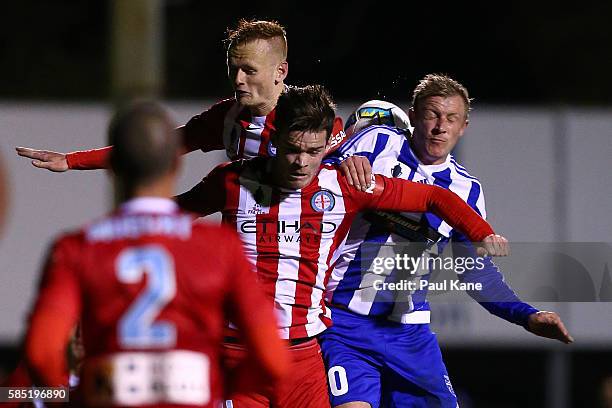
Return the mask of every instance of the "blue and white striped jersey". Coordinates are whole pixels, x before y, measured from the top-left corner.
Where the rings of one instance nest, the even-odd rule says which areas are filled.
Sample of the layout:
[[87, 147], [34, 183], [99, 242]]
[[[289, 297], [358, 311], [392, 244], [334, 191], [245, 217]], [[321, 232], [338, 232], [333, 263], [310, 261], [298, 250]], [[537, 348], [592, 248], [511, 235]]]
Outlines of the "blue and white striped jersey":
[[[381, 276], [367, 271], [372, 255], [364, 255], [364, 245], [388, 242], [406, 242], [405, 238], [399, 237], [380, 225], [372, 224], [360, 214], [352, 225], [340, 258], [335, 265], [328, 282], [326, 300], [330, 305], [342, 307], [362, 315], [377, 316], [404, 323], [430, 323], [430, 308], [426, 299], [427, 289], [402, 293], [402, 299], [387, 300], [384, 293], [376, 291], [372, 283]], [[358, 133], [331, 156], [327, 157], [324, 162], [337, 164], [353, 154], [368, 157], [374, 173], [439, 186], [455, 192], [485, 219], [486, 217], [485, 202], [482, 186], [478, 179], [472, 176], [450, 154], [444, 163], [436, 165], [424, 165], [416, 157], [403, 130], [386, 126], [372, 126]], [[487, 257], [486, 266], [476, 277], [469, 277], [483, 283], [484, 290], [477, 294], [467, 292], [492, 313], [518, 324], [525, 324], [528, 315], [538, 310], [521, 302], [505, 282], [497, 267]], [[450, 241], [468, 241], [465, 237], [434, 214], [403, 214], [437, 231], [442, 237], [439, 247]], [[416, 274], [419, 279], [428, 280], [430, 271], [420, 270]], [[384, 281], [394, 281], [398, 278], [392, 272]]]

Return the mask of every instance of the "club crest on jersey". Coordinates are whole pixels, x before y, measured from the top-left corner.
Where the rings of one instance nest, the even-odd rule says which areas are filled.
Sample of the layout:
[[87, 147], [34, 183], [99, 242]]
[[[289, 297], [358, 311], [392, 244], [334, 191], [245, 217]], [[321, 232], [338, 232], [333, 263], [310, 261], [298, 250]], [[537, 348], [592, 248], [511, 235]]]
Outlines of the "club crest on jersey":
[[270, 141], [267, 146], [267, 152], [270, 157], [275, 157], [277, 152], [277, 150], [275, 146], [273, 145], [271, 141]]
[[331, 192], [327, 190], [318, 190], [312, 197], [310, 202], [313, 210], [317, 212], [322, 212], [329, 211], [333, 209], [335, 205], [335, 198]]

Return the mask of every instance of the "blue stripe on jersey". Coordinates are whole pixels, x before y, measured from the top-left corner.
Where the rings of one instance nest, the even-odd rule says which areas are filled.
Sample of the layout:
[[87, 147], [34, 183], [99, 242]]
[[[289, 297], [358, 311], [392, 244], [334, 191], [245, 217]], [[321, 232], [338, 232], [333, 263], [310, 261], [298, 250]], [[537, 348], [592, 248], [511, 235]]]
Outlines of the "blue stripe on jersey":
[[344, 154], [360, 140], [363, 136], [365, 134], [376, 129], [382, 129], [380, 130], [390, 131], [396, 134], [401, 135], [405, 133], [400, 129], [382, 125], [378, 126], [373, 126], [367, 127], [355, 134], [346, 142], [337, 149], [337, 152]]
[[361, 154], [369, 159], [370, 164], [373, 165], [373, 162], [384, 149], [386, 146], [389, 139], [389, 135], [384, 133], [377, 133], [376, 143], [374, 149], [372, 153], [368, 152], [365, 152]]
[[415, 174], [413, 172], [417, 170], [418, 166], [418, 162], [412, 153], [409, 146], [409, 142], [406, 140], [402, 145], [400, 153], [397, 159], [400, 163], [402, 163], [411, 168], [412, 172], [410, 173], [413, 175]]
[[478, 180], [477, 178], [470, 175], [465, 171], [462, 171], [459, 167], [457, 163], [453, 162], [451, 163], [454, 165], [457, 172], [459, 174], [469, 179], [474, 180]]
[[[434, 178], [434, 185], [436, 185], [443, 188], [448, 189], [452, 181], [451, 178], [451, 170], [448, 168], [442, 171], [433, 173], [431, 174]], [[437, 230], [440, 226], [442, 222], [442, 219], [436, 215], [432, 213], [426, 213], [425, 216], [431, 228]]]
[[[341, 305], [348, 307], [356, 289], [359, 288], [362, 277], [362, 270], [365, 271], [369, 270], [375, 256], [363, 255], [364, 246], [362, 242], [358, 249], [354, 259], [350, 262], [344, 275], [335, 290], [332, 297], [332, 304]], [[375, 244], [382, 244], [388, 241], [390, 234], [378, 225], [372, 225], [364, 239], [364, 243], [371, 244], [367, 247], [372, 249]]]
[[481, 217], [482, 215], [476, 204], [478, 199], [480, 195], [481, 190], [480, 186], [477, 182], [473, 181], [472, 182], [472, 186], [469, 193], [467, 201], [467, 204], [471, 206]]

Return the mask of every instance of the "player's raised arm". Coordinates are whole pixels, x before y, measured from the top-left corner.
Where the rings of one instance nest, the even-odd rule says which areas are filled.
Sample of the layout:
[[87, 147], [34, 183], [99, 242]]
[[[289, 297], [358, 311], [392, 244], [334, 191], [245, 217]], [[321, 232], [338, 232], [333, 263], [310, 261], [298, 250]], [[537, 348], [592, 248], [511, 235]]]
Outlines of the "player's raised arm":
[[475, 212], [472, 208], [453, 192], [436, 186], [431, 186], [399, 179], [392, 179], [376, 174], [376, 181], [373, 190], [373, 197], [369, 205], [371, 209], [410, 212], [432, 212], [444, 219], [448, 224], [465, 234], [472, 242], [483, 242], [483, 247], [478, 249], [481, 255], [487, 254], [493, 256], [506, 256], [509, 252], [508, 242], [505, 238], [495, 234], [491, 226]]
[[25, 341], [25, 351], [26, 363], [35, 384], [43, 386], [67, 386], [69, 373], [66, 356], [66, 351], [71, 334], [77, 322], [81, 307], [81, 300], [76, 273], [75, 256], [78, 252], [78, 247], [75, 239], [63, 239], [56, 244], [49, 254], [43, 273], [38, 296], [35, 303]]

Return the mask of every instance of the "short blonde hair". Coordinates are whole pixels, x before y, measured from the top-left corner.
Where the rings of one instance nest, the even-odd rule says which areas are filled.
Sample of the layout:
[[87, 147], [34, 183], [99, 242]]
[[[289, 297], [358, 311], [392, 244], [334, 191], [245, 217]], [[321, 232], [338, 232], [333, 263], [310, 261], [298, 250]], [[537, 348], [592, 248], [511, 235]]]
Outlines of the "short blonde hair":
[[445, 74], [439, 74], [435, 73], [426, 75], [418, 84], [414, 90], [412, 101], [412, 108], [416, 111], [423, 100], [429, 97], [436, 96], [448, 97], [455, 96], [460, 96], [464, 102], [466, 113], [466, 118], [471, 108], [471, 99], [466, 88], [462, 84]]
[[282, 45], [281, 54], [285, 60], [287, 57], [287, 46], [286, 31], [284, 27], [276, 21], [258, 20], [252, 20], [240, 19], [235, 29], [227, 28], [227, 37], [224, 41], [228, 50], [230, 50], [237, 45], [247, 43], [259, 39], [267, 40], [276, 39], [280, 40]]

